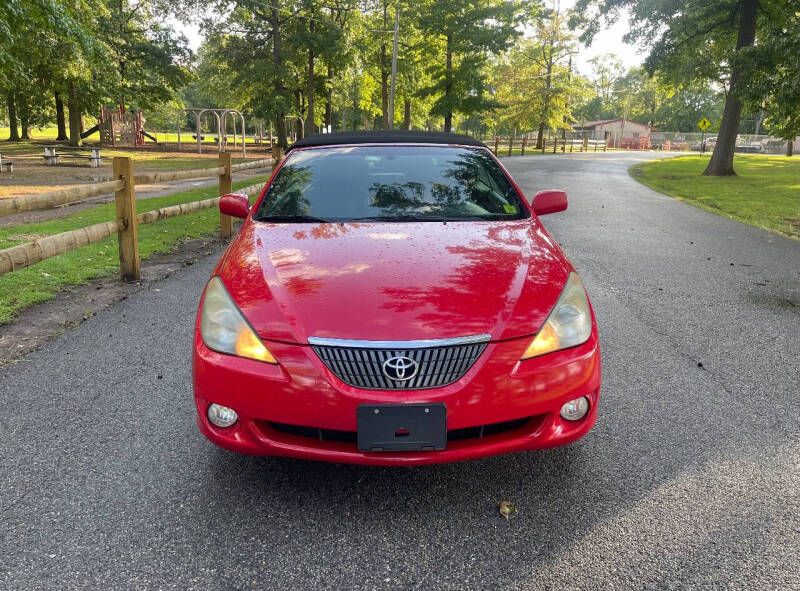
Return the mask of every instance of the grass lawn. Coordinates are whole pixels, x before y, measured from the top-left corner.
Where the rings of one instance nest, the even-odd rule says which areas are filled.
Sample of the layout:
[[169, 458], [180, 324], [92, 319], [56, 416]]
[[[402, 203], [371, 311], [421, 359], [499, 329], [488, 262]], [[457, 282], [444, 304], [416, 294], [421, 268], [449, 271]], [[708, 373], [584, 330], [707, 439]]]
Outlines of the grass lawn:
[[[7, 324], [20, 311], [31, 305], [50, 300], [64, 286], [81, 284], [92, 278], [117, 274], [119, 269], [117, 236], [113, 236], [107, 239], [46, 260], [26, 268], [0, 276], [0, 324]], [[175, 244], [183, 239], [210, 236], [218, 232], [219, 212], [215, 207], [187, 215], [179, 216], [140, 226], [138, 231], [140, 255], [143, 260], [156, 253], [170, 251]], [[113, 219], [115, 215], [115, 207], [112, 203], [81, 211], [67, 217], [35, 223], [0, 228], [0, 249], [49, 235]], [[174, 204], [189, 202], [216, 196], [217, 188], [213, 186], [186, 191], [163, 197], [137, 201], [137, 209], [139, 213]], [[265, 176], [234, 182], [235, 189], [268, 180]]]
[[800, 239], [800, 159], [776, 156], [737, 154], [733, 163], [738, 176], [730, 177], [718, 177], [702, 176], [710, 156], [692, 155], [652, 161], [633, 166], [630, 171], [633, 178], [656, 190], [706, 210], [791, 238]]

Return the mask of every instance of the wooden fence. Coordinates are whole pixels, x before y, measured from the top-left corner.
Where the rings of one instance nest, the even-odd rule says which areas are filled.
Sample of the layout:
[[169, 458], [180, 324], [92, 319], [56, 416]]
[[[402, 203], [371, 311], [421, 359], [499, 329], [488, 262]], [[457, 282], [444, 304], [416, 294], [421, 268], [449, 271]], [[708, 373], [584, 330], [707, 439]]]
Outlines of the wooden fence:
[[[535, 151], [541, 151], [541, 153], [565, 153], [607, 150], [606, 141], [598, 140], [564, 137], [544, 137], [542, 145], [537, 148], [537, 141], [535, 137], [531, 138], [527, 136], [519, 137], [500, 137], [496, 136], [493, 140], [493, 151], [496, 156], [511, 156], [516, 149], [522, 155]], [[492, 147], [491, 139], [486, 144]]]
[[[232, 177], [235, 172], [272, 165], [273, 169], [280, 161], [280, 153], [276, 153], [273, 158], [250, 161], [233, 165], [230, 153], [221, 152], [218, 167], [138, 175], [134, 175], [132, 160], [128, 157], [114, 157], [113, 162], [113, 180], [63, 189], [29, 196], [0, 200], [0, 217], [20, 212], [38, 210], [74, 202], [114, 191], [117, 216], [112, 220], [49, 236], [33, 241], [0, 250], [0, 276], [29, 266], [44, 260], [105, 239], [114, 234], [118, 234], [121, 277], [125, 280], [136, 281], [141, 277], [137, 226], [214, 207], [219, 204], [219, 197], [166, 207], [136, 214], [135, 185], [139, 184], [219, 177], [219, 196], [232, 192]], [[223, 238], [231, 237], [233, 231], [233, 218], [220, 213], [220, 232]], [[260, 183], [236, 191], [248, 195], [260, 191], [264, 184]]]

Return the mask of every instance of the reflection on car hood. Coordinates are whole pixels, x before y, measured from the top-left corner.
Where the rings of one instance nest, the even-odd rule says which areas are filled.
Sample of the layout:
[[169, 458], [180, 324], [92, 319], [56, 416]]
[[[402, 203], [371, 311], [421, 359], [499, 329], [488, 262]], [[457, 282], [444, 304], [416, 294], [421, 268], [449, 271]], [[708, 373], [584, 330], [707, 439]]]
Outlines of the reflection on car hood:
[[489, 334], [495, 340], [534, 334], [545, 320], [565, 283], [570, 268], [559, 250], [534, 219], [509, 222], [291, 224], [245, 223], [229, 252], [221, 271], [222, 280], [261, 338], [306, 344], [310, 336], [362, 340], [418, 340]]

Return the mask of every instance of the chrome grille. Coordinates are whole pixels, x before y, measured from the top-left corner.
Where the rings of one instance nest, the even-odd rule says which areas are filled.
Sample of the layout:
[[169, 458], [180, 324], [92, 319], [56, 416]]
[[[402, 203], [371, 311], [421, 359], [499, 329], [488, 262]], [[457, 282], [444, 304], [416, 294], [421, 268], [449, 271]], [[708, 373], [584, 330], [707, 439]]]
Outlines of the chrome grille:
[[[335, 339], [310, 338], [309, 343], [322, 361], [339, 379], [352, 386], [367, 389], [396, 390], [411, 390], [441, 387], [457, 381], [469, 370], [485, 349], [489, 340], [489, 334], [467, 337], [425, 341], [354, 341]], [[417, 371], [410, 379], [402, 380], [393, 379], [384, 373], [384, 363], [395, 357], [405, 357], [417, 363]]]

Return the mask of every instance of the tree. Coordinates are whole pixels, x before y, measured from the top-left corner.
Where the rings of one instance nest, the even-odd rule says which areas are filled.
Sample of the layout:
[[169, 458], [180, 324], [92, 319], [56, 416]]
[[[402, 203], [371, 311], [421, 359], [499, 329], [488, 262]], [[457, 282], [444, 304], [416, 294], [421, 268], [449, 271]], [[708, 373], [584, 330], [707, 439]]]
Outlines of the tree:
[[645, 42], [651, 49], [644, 65], [651, 73], [658, 70], [671, 80], [680, 83], [702, 80], [717, 82], [721, 79], [726, 89], [726, 100], [715, 149], [704, 174], [721, 176], [734, 174], [733, 157], [742, 108], [741, 92], [744, 85], [743, 57], [754, 44], [757, 30], [759, 8], [770, 10], [785, 0], [686, 0], [679, 2], [660, 0], [577, 0], [578, 14], [572, 23], [583, 27], [582, 39], [589, 42], [602, 24], [615, 20], [624, 8], [630, 11], [633, 27], [624, 40]]
[[494, 97], [499, 105], [491, 114], [489, 124], [500, 133], [511, 134], [519, 130], [539, 129], [538, 145], [541, 149], [544, 128], [565, 129], [575, 120], [574, 110], [585, 101], [591, 90], [589, 82], [571, 71], [568, 64], [553, 63], [548, 74], [547, 65], [531, 56], [542, 56], [542, 42], [538, 39], [525, 39], [510, 50], [492, 66], [490, 79]]
[[589, 60], [593, 74], [592, 81], [595, 91], [598, 96], [602, 108], [607, 109], [614, 100], [614, 90], [618, 80], [624, 75], [624, 69], [621, 60], [614, 54], [607, 53], [593, 57]]
[[436, 42], [434, 54], [430, 56], [432, 83], [421, 90], [419, 95], [436, 97], [430, 113], [444, 118], [444, 131], [452, 131], [454, 112], [467, 115], [491, 108], [495, 105], [486, 91], [486, 76], [484, 71], [488, 54], [496, 54], [506, 50], [518, 34], [515, 27], [519, 10], [514, 2], [503, 0], [429, 0], [418, 5], [418, 26], [422, 32]]
[[[555, 97], [560, 94], [565, 95], [563, 88], [553, 88], [553, 82], [554, 70], [564, 58], [570, 56], [574, 51], [574, 42], [573, 37], [566, 27], [566, 18], [559, 10], [545, 9], [535, 24], [537, 42], [529, 47], [526, 57], [540, 66], [544, 82], [544, 86], [537, 97], [540, 103], [538, 131], [536, 146], [539, 150], [543, 146], [545, 125], [550, 121], [553, 127], [560, 126], [552, 124], [553, 113], [558, 109], [555, 104]], [[564, 101], [561, 101], [561, 109], [565, 108]], [[571, 71], [566, 72], [568, 80]], [[565, 118], [562, 114], [560, 124]]]
[[759, 43], [745, 54], [743, 60], [748, 72], [748, 83], [743, 87], [742, 96], [750, 106], [763, 106], [765, 118], [764, 122], [772, 134], [787, 141], [787, 155], [792, 156], [792, 143], [800, 134], [800, 63], [798, 59], [798, 47], [800, 47], [800, 0], [786, 0], [785, 4], [772, 6], [759, 38]]
[[173, 91], [185, 85], [189, 77], [190, 53], [185, 36], [177, 34], [171, 27], [163, 23], [165, 9], [158, 0], [106, 0], [106, 14], [97, 21], [97, 35], [107, 48], [116, 70], [111, 91], [116, 98], [116, 103], [122, 107], [134, 106], [145, 109], [171, 99]]

